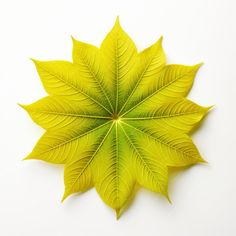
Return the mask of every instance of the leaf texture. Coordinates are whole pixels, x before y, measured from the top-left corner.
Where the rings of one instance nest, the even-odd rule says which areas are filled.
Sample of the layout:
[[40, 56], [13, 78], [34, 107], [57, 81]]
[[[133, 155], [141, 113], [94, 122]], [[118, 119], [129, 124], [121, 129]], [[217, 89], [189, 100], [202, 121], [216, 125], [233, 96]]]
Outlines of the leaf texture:
[[118, 218], [133, 193], [134, 186], [138, 184], [152, 191], [163, 194], [168, 200], [168, 167], [179, 167], [205, 162], [189, 136], [189, 132], [198, 125], [211, 107], [202, 107], [187, 99], [186, 96], [192, 87], [196, 73], [201, 65], [187, 66], [174, 64], [166, 66], [166, 59], [162, 45], [162, 37], [150, 47], [138, 53], [134, 43], [128, 35], [122, 28], [117, 18], [114, 26], [102, 43], [100, 48], [77, 40], [73, 38], [73, 62], [59, 61], [41, 61], [33, 60], [41, 80], [48, 96], [30, 105], [21, 105], [29, 114], [34, 122], [46, 130], [32, 151], [25, 159], [35, 159], [57, 164], [64, 164], [64, 177], [65, 189], [63, 200], [73, 193], [82, 192], [94, 186], [104, 202], [115, 210]]

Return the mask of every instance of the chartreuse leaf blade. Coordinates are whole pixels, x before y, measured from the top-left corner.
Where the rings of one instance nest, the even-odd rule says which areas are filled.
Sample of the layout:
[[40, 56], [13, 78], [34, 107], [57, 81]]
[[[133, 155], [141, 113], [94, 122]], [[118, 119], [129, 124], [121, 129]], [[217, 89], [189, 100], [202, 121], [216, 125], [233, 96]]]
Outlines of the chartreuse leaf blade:
[[102, 200], [116, 211], [117, 219], [129, 200], [136, 183], [152, 191], [162, 194], [169, 200], [168, 191], [168, 167], [181, 167], [205, 162], [191, 139], [188, 135], [190, 131], [198, 125], [210, 108], [198, 105], [185, 98], [191, 88], [196, 74], [201, 64], [193, 66], [175, 65], [166, 65], [166, 60], [162, 44], [162, 37], [150, 47], [138, 53], [134, 43], [121, 27], [118, 18], [115, 24], [104, 40], [100, 48], [73, 39], [73, 63], [62, 61], [49, 61], [43, 62], [34, 60], [38, 72], [45, 89], [50, 95], [30, 105], [21, 105], [29, 114], [35, 122], [46, 130], [31, 152], [25, 159], [35, 159], [57, 164], [65, 164], [64, 179], [65, 188], [63, 200], [73, 193], [85, 191], [91, 187], [95, 187]]
[[135, 63], [137, 55], [137, 51], [136, 47], [134, 43], [129, 36], [125, 33], [121, 27], [119, 22], [119, 18], [117, 18], [115, 25], [105, 38], [101, 45], [101, 52], [103, 56], [105, 65], [108, 70], [110, 77], [109, 79], [112, 81], [112, 89], [114, 108], [115, 106], [114, 112], [118, 113], [122, 103], [124, 103], [125, 99], [129, 92], [127, 88], [130, 86], [131, 81], [131, 71]]
[[100, 166], [94, 171], [96, 177], [96, 181], [95, 186], [97, 191], [105, 203], [106, 203], [114, 209], [115, 209], [118, 215], [123, 206], [127, 203], [132, 192], [135, 182], [135, 175], [132, 160], [132, 151], [127, 144], [123, 133], [118, 123], [115, 123], [111, 131], [109, 136], [101, 150], [98, 154], [96, 160], [96, 166]]
[[[76, 128], [72, 126], [65, 129], [54, 130], [50, 130], [46, 132], [40, 139], [33, 150], [25, 159], [36, 159], [45, 161], [50, 163], [59, 164], [63, 164], [67, 163], [69, 159], [71, 159], [79, 157], [79, 153], [85, 149], [80, 147], [81, 143], [85, 144], [83, 143], [87, 141], [88, 145], [94, 145], [94, 142], [96, 142], [96, 134], [98, 137], [100, 133], [104, 134], [109, 125], [110, 121], [97, 120], [93, 120], [80, 127]], [[81, 139], [84, 141], [80, 141]]]
[[69, 62], [63, 61], [48, 61], [44, 62], [35, 60], [33, 60], [41, 80], [43, 84], [45, 89], [48, 93], [50, 95], [74, 96], [77, 99], [83, 100], [84, 99], [89, 99], [101, 107], [108, 112], [111, 113], [111, 112], [106, 106], [106, 102], [97, 94], [100, 94], [100, 88], [95, 80], [89, 76], [85, 76], [85, 74], [80, 67], [76, 65]]
[[142, 52], [138, 54], [135, 65], [132, 70], [129, 77], [130, 82], [130, 86], [127, 86], [126, 90], [128, 90], [128, 96], [121, 108], [119, 113], [121, 114], [123, 110], [125, 110], [126, 106], [133, 105], [134, 100], [133, 97], [137, 96], [137, 89], [143, 86], [141, 85], [144, 84], [151, 82], [149, 81], [155, 81], [157, 76], [161, 71], [165, 65], [166, 63], [166, 59], [163, 48], [162, 47], [162, 36], [156, 43], [142, 51]]
[[156, 76], [156, 79], [148, 80], [142, 80], [142, 81], [137, 88], [130, 99], [130, 103], [126, 107], [125, 112], [122, 114], [123, 116], [132, 111], [136, 109], [141, 109], [148, 106], [160, 105], [165, 102], [172, 101], [176, 99], [181, 98], [186, 96], [190, 90], [193, 84], [194, 78], [199, 68], [203, 64], [198, 64], [194, 66], [172, 65], [168, 65], [162, 68]]
[[103, 109], [91, 100], [89, 99], [82, 99], [70, 98], [69, 100], [67, 96], [58, 96], [49, 96], [42, 99], [30, 105], [24, 106], [26, 105], [21, 105], [30, 115], [33, 120], [39, 125], [45, 129], [50, 129], [54, 128], [59, 129], [63, 128], [67, 126], [81, 126], [82, 123], [87, 122], [91, 122], [91, 119], [103, 119], [105, 120], [110, 119], [109, 114]]
[[153, 129], [143, 128], [142, 124], [141, 124], [136, 121], [127, 121], [129, 122], [124, 122], [124, 126], [130, 136], [134, 139], [138, 146], [145, 150], [149, 155], [154, 155], [156, 160], [163, 164], [167, 166], [185, 166], [201, 162], [205, 162], [198, 151], [196, 147], [191, 140], [186, 134], [181, 134], [177, 132], [173, 132], [171, 133], [164, 129], [160, 129], [156, 131], [151, 130]]
[[[168, 171], [166, 164], [163, 165], [163, 161], [158, 160], [155, 156], [156, 154], [150, 156], [150, 147], [148, 142], [137, 142], [137, 137], [134, 135], [140, 135], [140, 133], [137, 133], [136, 130], [132, 130], [132, 126], [126, 124], [122, 126], [122, 130], [126, 138], [126, 140], [130, 147], [133, 151], [132, 159], [135, 170], [137, 182], [141, 185], [155, 192], [161, 193], [168, 197], [167, 189]], [[147, 140], [142, 140], [145, 141]]]
[[[102, 148], [104, 144], [108, 138], [113, 126], [110, 121], [105, 124], [100, 127], [100, 128], [88, 133], [78, 140], [78, 147], [83, 147], [76, 152], [76, 156], [72, 156], [68, 161], [65, 166], [65, 173], [64, 177], [65, 187], [65, 192], [63, 198], [63, 200], [68, 196], [73, 193], [86, 190], [86, 189], [96, 182], [92, 169], [96, 157], [99, 152], [102, 152]], [[94, 167], [97, 168], [97, 166]]]
[[97, 86], [100, 92], [98, 93], [103, 95], [104, 97], [102, 101], [104, 102], [105, 100], [105, 103], [110, 110], [113, 111], [114, 109], [112, 105], [111, 98], [113, 97], [111, 93], [110, 93], [112, 85], [108, 75], [106, 67], [105, 67], [103, 59], [99, 49], [96, 47], [92, 45], [82, 42], [79, 41], [73, 38], [72, 37], [73, 43], [73, 49], [72, 53], [73, 57], [73, 61], [80, 69], [80, 76], [84, 78], [90, 78]]
[[196, 127], [206, 114], [211, 107], [204, 107], [200, 106], [185, 98], [181, 98], [174, 101], [164, 103], [161, 105], [156, 107], [154, 106], [145, 106], [139, 107], [126, 115], [123, 119], [126, 120], [139, 121], [143, 121], [139, 123], [144, 127], [149, 128], [153, 130], [158, 130], [161, 128], [165, 129], [169, 129], [177, 131], [181, 132], [186, 133], [190, 132], [194, 127]]

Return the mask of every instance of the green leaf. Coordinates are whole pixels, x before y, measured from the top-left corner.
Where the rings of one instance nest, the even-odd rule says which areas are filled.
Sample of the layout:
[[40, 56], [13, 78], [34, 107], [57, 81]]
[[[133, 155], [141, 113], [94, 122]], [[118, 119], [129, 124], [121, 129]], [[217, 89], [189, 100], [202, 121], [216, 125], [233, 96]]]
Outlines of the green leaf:
[[200, 106], [185, 98], [193, 84], [194, 78], [201, 64], [193, 66], [175, 65], [166, 65], [166, 60], [162, 46], [162, 37], [150, 47], [138, 53], [134, 43], [121, 27], [118, 18], [113, 28], [104, 40], [100, 48], [79, 41], [73, 38], [73, 63], [62, 61], [52, 61], [42, 62], [33, 60], [45, 89], [50, 95], [30, 105], [21, 105], [29, 114], [34, 121], [46, 130], [32, 151], [25, 159], [35, 159], [65, 166], [64, 177], [65, 188], [63, 200], [73, 193], [82, 192], [94, 186], [104, 202], [115, 210], [118, 218], [133, 193], [134, 185], [138, 184], [152, 191], [163, 194], [169, 201], [168, 188], [168, 167], [179, 167], [205, 162], [189, 136], [189, 132], [198, 125], [211, 107]]

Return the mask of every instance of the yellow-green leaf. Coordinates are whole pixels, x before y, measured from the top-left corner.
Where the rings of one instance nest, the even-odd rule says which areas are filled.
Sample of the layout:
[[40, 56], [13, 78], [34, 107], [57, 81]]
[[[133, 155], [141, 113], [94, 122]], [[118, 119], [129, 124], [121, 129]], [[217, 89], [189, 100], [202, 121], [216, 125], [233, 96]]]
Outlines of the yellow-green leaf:
[[162, 46], [162, 37], [150, 47], [138, 53], [135, 44], [123, 29], [117, 19], [115, 24], [104, 40], [100, 48], [73, 39], [73, 62], [59, 61], [51, 61], [43, 62], [34, 60], [37, 70], [48, 96], [30, 105], [21, 105], [29, 114], [34, 121], [46, 130], [32, 151], [25, 159], [35, 159], [65, 166], [64, 177], [65, 188], [63, 200], [73, 193], [82, 192], [94, 186], [104, 202], [115, 210], [118, 218], [133, 193], [134, 186], [138, 184], [152, 191], [162, 194], [169, 200], [168, 189], [168, 168], [184, 166], [205, 162], [189, 136], [189, 132], [198, 125], [210, 108], [201, 106], [185, 98], [191, 88], [196, 74], [201, 64], [193, 66], [175, 65], [166, 65], [166, 60]]
[[159, 106], [139, 106], [135, 109], [126, 115], [123, 119], [128, 121], [128, 120], [136, 121], [141, 123], [143, 127], [148, 127], [153, 130], [157, 130], [161, 128], [168, 129], [173, 129], [179, 131], [183, 133], [187, 133], [193, 129], [203, 118], [211, 107], [204, 107], [200, 106], [185, 98], [181, 98], [174, 101], [164, 103]]
[[128, 87], [132, 86], [132, 76], [131, 72], [136, 60], [137, 56], [137, 51], [136, 47], [134, 43], [129, 36], [125, 33], [121, 27], [119, 22], [119, 18], [117, 18], [116, 22], [113, 28], [104, 40], [101, 46], [101, 52], [103, 56], [104, 60], [104, 65], [108, 70], [109, 74], [109, 78], [112, 83], [112, 91], [114, 108], [114, 112], [118, 114], [121, 104], [123, 104], [127, 95], [129, 91]]
[[30, 105], [24, 106], [26, 105], [21, 105], [30, 115], [31, 117], [37, 124], [46, 129], [50, 129], [54, 128], [57, 129], [65, 127], [71, 125], [69, 126], [77, 127], [83, 125], [87, 126], [87, 123], [95, 121], [99, 119], [107, 119], [111, 116], [99, 106], [90, 99], [83, 99], [69, 98], [65, 96], [58, 96], [49, 96], [42, 99]]

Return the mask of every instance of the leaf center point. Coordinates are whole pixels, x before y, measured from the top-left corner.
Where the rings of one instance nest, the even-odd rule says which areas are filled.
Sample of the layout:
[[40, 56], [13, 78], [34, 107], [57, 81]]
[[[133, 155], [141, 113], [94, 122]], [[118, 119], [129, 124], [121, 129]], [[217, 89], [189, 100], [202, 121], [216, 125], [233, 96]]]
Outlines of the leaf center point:
[[121, 119], [120, 118], [117, 113], [113, 113], [112, 116], [112, 120], [117, 122]]

